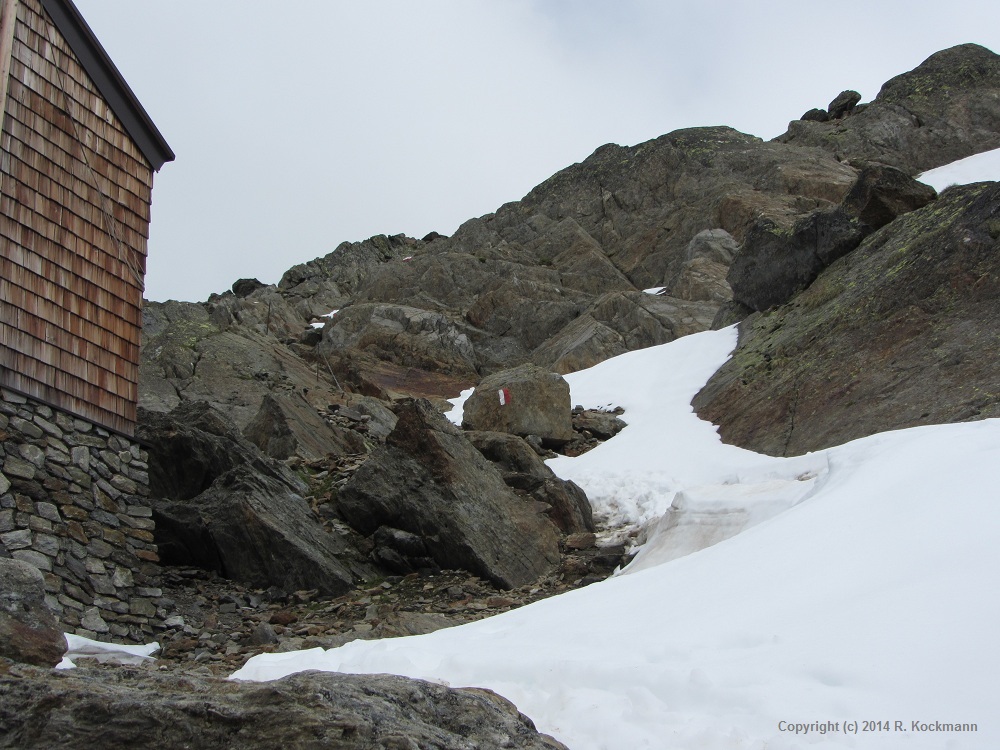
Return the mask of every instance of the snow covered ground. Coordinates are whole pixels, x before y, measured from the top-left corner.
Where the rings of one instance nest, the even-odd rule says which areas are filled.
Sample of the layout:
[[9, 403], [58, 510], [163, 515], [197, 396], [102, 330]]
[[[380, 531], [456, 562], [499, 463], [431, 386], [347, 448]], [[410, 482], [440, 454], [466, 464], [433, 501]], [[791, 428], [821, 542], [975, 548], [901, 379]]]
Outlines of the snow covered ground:
[[554, 471], [583, 485], [604, 522], [650, 538], [623, 575], [480, 622], [417, 637], [350, 643], [338, 649], [260, 655], [232, 677], [264, 681], [306, 669], [402, 674], [459, 686], [486, 686], [514, 701], [539, 727], [577, 750], [654, 748], [788, 750], [792, 748], [1000, 748], [996, 701], [1000, 691], [1000, 596], [1000, 514], [996, 475], [1000, 460], [1000, 419], [884, 433], [800, 458], [776, 459], [722, 444], [714, 427], [693, 415], [689, 400], [735, 346], [735, 332], [730, 329], [690, 336], [663, 346], [629, 353], [569, 376], [574, 402], [590, 407], [623, 405], [628, 426], [620, 435], [581, 457], [551, 460]]

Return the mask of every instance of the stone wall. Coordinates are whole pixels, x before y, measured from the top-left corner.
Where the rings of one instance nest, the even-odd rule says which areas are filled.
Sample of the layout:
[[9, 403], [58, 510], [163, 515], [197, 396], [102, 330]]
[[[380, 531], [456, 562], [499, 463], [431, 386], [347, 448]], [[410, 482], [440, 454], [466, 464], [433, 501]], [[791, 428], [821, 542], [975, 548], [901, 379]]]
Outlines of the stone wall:
[[159, 569], [149, 497], [147, 455], [137, 442], [7, 389], [0, 389], [0, 556], [16, 558], [38, 567], [45, 577], [46, 600], [67, 631], [90, 637], [147, 641], [154, 628], [161, 627], [164, 610], [160, 609]]

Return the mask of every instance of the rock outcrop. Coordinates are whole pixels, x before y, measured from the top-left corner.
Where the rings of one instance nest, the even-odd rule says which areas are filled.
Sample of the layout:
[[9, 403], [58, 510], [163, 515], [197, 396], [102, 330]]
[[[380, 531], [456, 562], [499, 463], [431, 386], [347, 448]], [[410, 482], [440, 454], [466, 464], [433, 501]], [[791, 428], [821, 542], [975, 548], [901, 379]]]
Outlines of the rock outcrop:
[[889, 429], [1000, 416], [1000, 391], [996, 374], [1000, 369], [1000, 330], [996, 325], [1000, 310], [1000, 183], [981, 183], [948, 189], [935, 202], [898, 218], [867, 238], [857, 249], [834, 263], [788, 304], [749, 317], [742, 323], [739, 348], [693, 401], [699, 415], [719, 425], [723, 439], [747, 448], [776, 455], [796, 455]]
[[342, 517], [363, 535], [374, 535], [383, 527], [419, 537], [424, 546], [415, 546], [416, 557], [430, 556], [440, 568], [467, 570], [508, 589], [533, 581], [558, 564], [558, 532], [535, 504], [515, 495], [504, 483], [499, 471], [479, 453], [460, 431], [423, 399], [401, 404], [397, 410], [398, 421], [385, 446], [373, 454], [340, 491], [336, 504]]
[[[492, 214], [469, 220], [448, 238], [432, 232], [423, 239], [380, 235], [361, 242], [341, 244], [334, 252], [290, 269], [277, 287], [246, 283], [201, 305], [171, 303], [147, 305], [143, 350], [142, 405], [163, 412], [183, 401], [203, 400], [225, 410], [242, 430], [259, 414], [266, 395], [296, 393], [317, 412], [352, 392], [378, 398], [449, 398], [488, 375], [529, 362], [559, 373], [571, 372], [634, 349], [663, 343], [783, 301], [810, 282], [822, 267], [886, 221], [916, 206], [898, 193], [883, 194], [891, 166], [903, 177], [1000, 144], [1000, 58], [980, 46], [963, 45], [935, 54], [917, 68], [886, 83], [873, 103], [859, 104], [856, 92], [846, 91], [806, 120], [794, 121], [786, 134], [770, 142], [723, 127], [683, 129], [635, 146], [606, 145]], [[725, 234], [744, 249], [740, 263], [753, 262], [755, 269], [735, 276], [757, 278], [756, 268], [776, 262], [778, 295], [751, 289], [733, 304], [727, 275], [732, 247], [718, 239]], [[316, 454], [303, 433], [291, 435], [304, 459]], [[864, 170], [879, 186], [873, 195]], [[655, 297], [640, 290], [662, 287]], [[323, 320], [322, 330], [307, 326]]]
[[270, 457], [278, 459], [287, 459], [295, 455], [305, 459], [316, 459], [331, 455], [357, 454], [367, 452], [368, 448], [362, 433], [354, 429], [339, 426], [323, 418], [318, 410], [306, 401], [302, 395], [295, 391], [284, 393], [271, 393], [266, 395], [257, 414], [244, 428], [243, 435]]
[[811, 118], [791, 122], [786, 133], [775, 140], [780, 143], [823, 148], [843, 160], [875, 161], [893, 166], [911, 175], [984, 151], [1000, 147], [1000, 57], [980, 45], [964, 44], [934, 54], [913, 70], [898, 76], [885, 83], [872, 103], [855, 106], [842, 118], [823, 121]]
[[727, 279], [732, 290], [733, 300], [749, 309], [760, 311], [787, 301], [811, 283], [823, 269], [858, 246], [865, 237], [900, 215], [925, 205], [936, 197], [935, 191], [891, 167], [876, 165], [863, 170], [839, 207], [814, 211], [798, 220], [790, 229], [778, 225], [769, 219], [758, 220], [750, 229], [729, 267]]
[[266, 683], [245, 683], [183, 675], [166, 675], [135, 668], [76, 669], [69, 672], [50, 672], [24, 667], [0, 671], [0, 748], [51, 750], [90, 747], [118, 750], [149, 748], [160, 750], [244, 748], [250, 750], [280, 747], [357, 749], [382, 748], [418, 748], [453, 750], [476, 747], [507, 747], [528, 750], [559, 750], [564, 745], [537, 732], [533, 724], [507, 700], [487, 690], [471, 688], [457, 690], [422, 681], [387, 675], [355, 675], [309, 672]]

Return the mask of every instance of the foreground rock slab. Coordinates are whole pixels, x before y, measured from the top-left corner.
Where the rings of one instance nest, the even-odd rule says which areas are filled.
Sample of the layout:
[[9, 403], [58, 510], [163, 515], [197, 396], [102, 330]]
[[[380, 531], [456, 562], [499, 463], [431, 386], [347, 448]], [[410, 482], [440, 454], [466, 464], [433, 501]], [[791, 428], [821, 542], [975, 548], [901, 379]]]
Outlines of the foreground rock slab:
[[503, 698], [485, 689], [451, 689], [427, 682], [386, 675], [367, 676], [309, 672], [267, 683], [241, 683], [184, 675], [166, 675], [137, 668], [83, 668], [63, 673], [12, 665], [0, 663], [0, 748], [99, 748], [106, 749], [240, 748], [246, 750], [282, 747], [333, 750], [384, 748], [435, 750], [471, 750], [475, 748], [514, 748], [526, 750], [557, 750], [566, 746], [537, 732], [531, 721]]

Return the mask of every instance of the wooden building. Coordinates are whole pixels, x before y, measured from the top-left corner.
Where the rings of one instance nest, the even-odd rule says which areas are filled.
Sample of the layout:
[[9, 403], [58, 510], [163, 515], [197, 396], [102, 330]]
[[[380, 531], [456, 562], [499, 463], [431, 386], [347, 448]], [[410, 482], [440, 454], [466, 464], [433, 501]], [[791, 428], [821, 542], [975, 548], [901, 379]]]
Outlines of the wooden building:
[[175, 156], [71, 0], [0, 0], [0, 99], [3, 103], [0, 179], [0, 386], [125, 435], [132, 436], [136, 417], [142, 301], [153, 173]]

